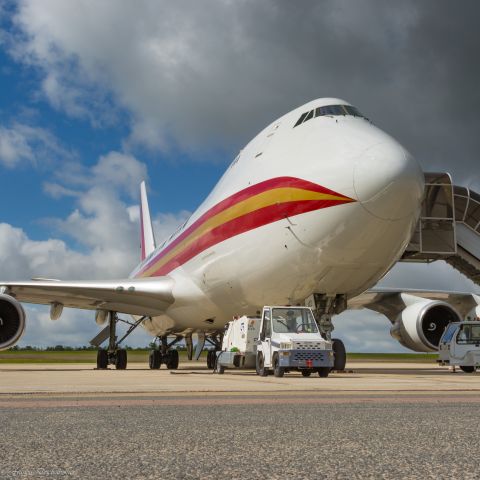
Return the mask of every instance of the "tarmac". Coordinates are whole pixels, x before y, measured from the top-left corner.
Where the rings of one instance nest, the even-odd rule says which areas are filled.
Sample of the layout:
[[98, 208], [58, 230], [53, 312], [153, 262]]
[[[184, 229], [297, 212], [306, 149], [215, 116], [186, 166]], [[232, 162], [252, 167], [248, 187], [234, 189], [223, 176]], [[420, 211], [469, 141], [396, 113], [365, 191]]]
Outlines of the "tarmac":
[[111, 477], [115, 478], [232, 479], [272, 478], [355, 479], [479, 478], [478, 465], [473, 458], [480, 424], [477, 413], [480, 406], [480, 374], [453, 373], [447, 368], [430, 364], [372, 363], [358, 362], [347, 365], [347, 373], [333, 373], [327, 378], [303, 377], [293, 372], [282, 378], [256, 376], [254, 372], [227, 371], [224, 375], [213, 374], [201, 364], [185, 363], [176, 371], [150, 370], [141, 364], [131, 364], [128, 370], [95, 370], [91, 364], [0, 364], [0, 420], [2, 427], [2, 446], [0, 450], [0, 479], [77, 478]]
[[172, 393], [207, 392], [274, 392], [297, 391], [326, 392], [394, 392], [423, 391], [427, 392], [480, 391], [480, 373], [466, 374], [460, 371], [453, 373], [446, 367], [422, 363], [351, 362], [347, 365], [346, 373], [333, 373], [327, 378], [319, 378], [316, 374], [306, 379], [296, 372], [287, 374], [282, 378], [256, 376], [254, 371], [227, 370], [223, 375], [215, 374], [199, 362], [185, 362], [175, 371], [167, 370], [163, 367], [159, 370], [152, 370], [140, 363], [131, 363], [127, 370], [115, 370], [114, 366], [106, 370], [96, 370], [92, 364], [0, 364], [0, 395], [11, 394], [53, 393], [58, 394], [115, 393]]

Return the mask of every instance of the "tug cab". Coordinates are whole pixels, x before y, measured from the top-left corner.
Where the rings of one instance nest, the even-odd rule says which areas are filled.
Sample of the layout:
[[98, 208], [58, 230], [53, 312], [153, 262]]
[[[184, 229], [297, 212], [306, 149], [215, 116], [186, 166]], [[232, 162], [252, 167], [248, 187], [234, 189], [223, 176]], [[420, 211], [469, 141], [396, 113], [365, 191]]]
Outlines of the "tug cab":
[[327, 377], [334, 364], [334, 354], [331, 342], [322, 337], [319, 330], [312, 311], [307, 307], [297, 306], [293, 307], [287, 306], [264, 306], [262, 315], [259, 339], [257, 343], [256, 362], [256, 370], [258, 375], [266, 377], [271, 369], [276, 377], [281, 377], [286, 373], [293, 370], [300, 371], [304, 377], [310, 376], [312, 372], [317, 372], [320, 377]]

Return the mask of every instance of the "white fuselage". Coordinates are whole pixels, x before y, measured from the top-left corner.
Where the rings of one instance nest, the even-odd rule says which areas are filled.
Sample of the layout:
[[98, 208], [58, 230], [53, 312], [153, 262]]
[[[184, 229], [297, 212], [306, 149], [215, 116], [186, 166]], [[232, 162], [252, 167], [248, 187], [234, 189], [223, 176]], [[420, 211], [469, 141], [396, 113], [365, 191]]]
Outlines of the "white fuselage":
[[[350, 115], [320, 116], [294, 127], [301, 114], [324, 105], [350, 105], [338, 99], [318, 99], [296, 109], [272, 123], [248, 144], [230, 166], [209, 196], [181, 229], [144, 261], [131, 275], [140, 276], [169, 275], [174, 281], [173, 295], [176, 300], [163, 315], [144, 322], [144, 327], [153, 335], [219, 330], [234, 315], [253, 314], [265, 304], [299, 304], [312, 293], [345, 294], [350, 298], [375, 285], [388, 271], [404, 252], [419, 217], [424, 185], [423, 174], [418, 164], [399, 143], [364, 118]], [[305, 189], [288, 186], [242, 198], [242, 192], [254, 192], [255, 186], [285, 178], [308, 182], [323, 187], [349, 200], [323, 204], [319, 207], [303, 213], [296, 213], [295, 205], [307, 205]], [[241, 204], [210, 219], [222, 203], [235, 195]], [[174, 260], [160, 268], [150, 267], [161, 255]], [[165, 256], [179, 240], [178, 255]], [[258, 209], [248, 217], [240, 207], [254, 209], [257, 201]], [[271, 195], [284, 195], [282, 203]], [[183, 251], [189, 247], [191, 253], [187, 256]], [[276, 207], [286, 214], [275, 213]], [[268, 218], [268, 222], [262, 225], [262, 218]], [[242, 222], [252, 222], [248, 228]]]

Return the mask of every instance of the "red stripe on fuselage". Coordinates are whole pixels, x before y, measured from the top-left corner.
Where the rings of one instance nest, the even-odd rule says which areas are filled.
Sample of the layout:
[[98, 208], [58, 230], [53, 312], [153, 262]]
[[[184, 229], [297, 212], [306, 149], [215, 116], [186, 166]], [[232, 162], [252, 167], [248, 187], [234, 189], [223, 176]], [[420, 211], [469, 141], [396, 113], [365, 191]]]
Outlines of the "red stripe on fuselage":
[[307, 200], [305, 201], [286, 202], [278, 205], [273, 205], [259, 209], [225, 223], [213, 229], [202, 236], [194, 243], [187, 247], [171, 260], [150, 275], [155, 276], [165, 275], [194, 257], [203, 251], [212, 246], [240, 234], [282, 219], [292, 216], [345, 203], [343, 200], [334, 201], [330, 200]]
[[[197, 219], [194, 223], [183, 232], [163, 250], [145, 265], [141, 269], [137, 274], [137, 276], [149, 269], [198, 228], [202, 224], [212, 217], [226, 209], [240, 202], [265, 191], [277, 188], [295, 188], [308, 190], [338, 196], [342, 196], [334, 191], [311, 182], [297, 178], [291, 177], [277, 177], [259, 183], [246, 188], [228, 197], [214, 206]], [[348, 203], [346, 202], [331, 202], [330, 200], [329, 205], [335, 205], [338, 203]], [[157, 272], [153, 275], [160, 275]]]

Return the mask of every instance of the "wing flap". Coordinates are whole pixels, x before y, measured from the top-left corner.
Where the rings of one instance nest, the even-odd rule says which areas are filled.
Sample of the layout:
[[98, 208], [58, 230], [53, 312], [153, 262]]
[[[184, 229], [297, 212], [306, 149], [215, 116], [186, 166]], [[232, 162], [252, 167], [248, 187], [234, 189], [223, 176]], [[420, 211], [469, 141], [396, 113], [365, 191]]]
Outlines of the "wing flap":
[[174, 300], [172, 292], [173, 288], [173, 280], [168, 277], [157, 277], [153, 279], [130, 279], [99, 281], [71, 281], [67, 282], [50, 280], [19, 282], [2, 282], [0, 285], [4, 291], [21, 302], [39, 304], [50, 304], [54, 302], [60, 303], [67, 307], [94, 310], [110, 310], [125, 314], [153, 316], [162, 314]]

